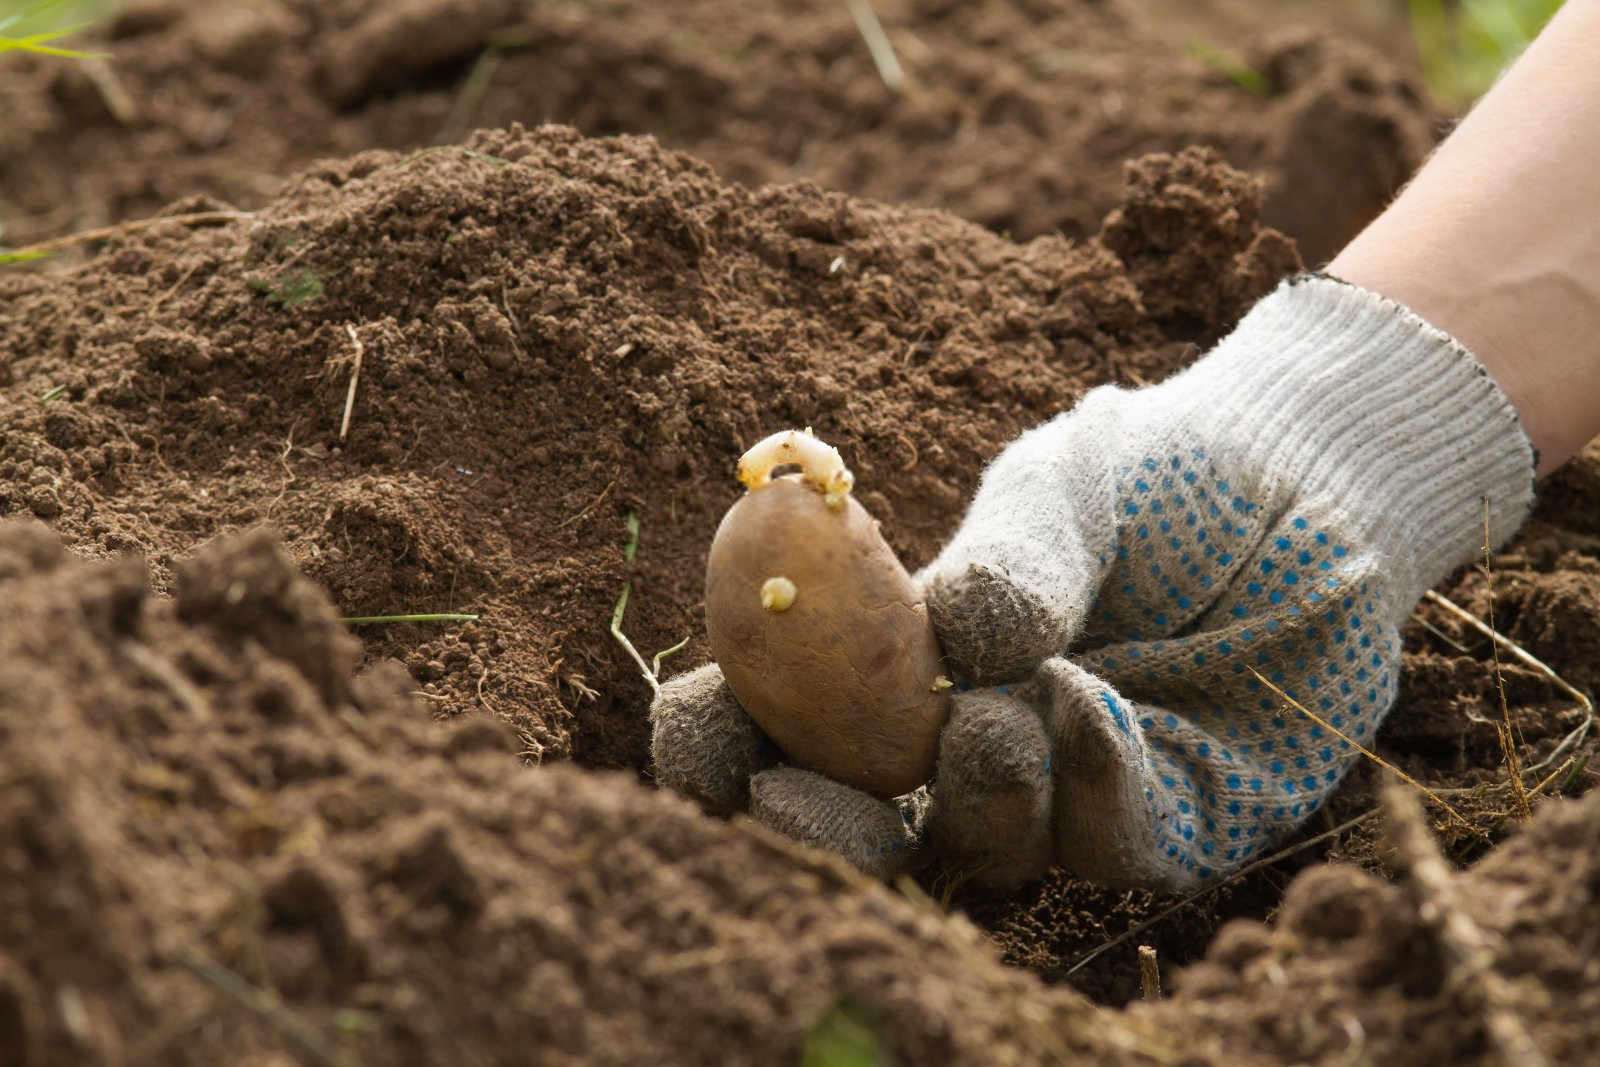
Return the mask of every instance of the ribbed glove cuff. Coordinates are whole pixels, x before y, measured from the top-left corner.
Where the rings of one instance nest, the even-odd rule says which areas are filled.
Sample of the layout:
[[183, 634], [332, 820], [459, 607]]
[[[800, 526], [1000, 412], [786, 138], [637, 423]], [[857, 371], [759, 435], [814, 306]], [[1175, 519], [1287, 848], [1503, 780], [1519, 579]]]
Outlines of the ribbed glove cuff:
[[1289, 280], [1255, 306], [1228, 337], [1196, 365], [1154, 388], [1159, 405], [1197, 430], [1196, 439], [1223, 443], [1242, 468], [1268, 472], [1269, 486], [1295, 495], [1302, 509], [1319, 500], [1342, 517], [1345, 531], [1385, 556], [1397, 592], [1410, 603], [1456, 567], [1483, 552], [1487, 498], [1487, 539], [1498, 546], [1519, 527], [1532, 504], [1535, 454], [1508, 399], [1466, 347], [1400, 304], [1351, 284], [1324, 276], [1304, 275]]

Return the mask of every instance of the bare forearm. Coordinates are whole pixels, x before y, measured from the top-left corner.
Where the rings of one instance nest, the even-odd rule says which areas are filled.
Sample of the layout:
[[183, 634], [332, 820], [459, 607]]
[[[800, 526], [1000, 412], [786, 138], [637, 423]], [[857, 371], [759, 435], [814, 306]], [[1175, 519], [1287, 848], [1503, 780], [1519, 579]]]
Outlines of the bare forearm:
[[1448, 138], [1401, 196], [1328, 266], [1329, 273], [1403, 302], [1471, 348], [1514, 404], [1540, 457], [1539, 474], [1552, 470], [1600, 432], [1600, 0], [1570, 0], [1545, 31]]

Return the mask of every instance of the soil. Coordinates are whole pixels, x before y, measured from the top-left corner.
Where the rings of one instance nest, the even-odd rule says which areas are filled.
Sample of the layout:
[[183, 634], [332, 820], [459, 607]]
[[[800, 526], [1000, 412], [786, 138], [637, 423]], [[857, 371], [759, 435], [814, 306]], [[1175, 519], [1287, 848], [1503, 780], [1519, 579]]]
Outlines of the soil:
[[[458, 141], [472, 128], [562, 122], [590, 134], [650, 134], [713, 165], [725, 177], [752, 185], [809, 178], [830, 189], [892, 202], [942, 208], [1021, 239], [1052, 233], [1087, 238], [1120, 196], [1122, 162], [1141, 154], [1206, 144], [1267, 181], [1266, 219], [1300, 241], [1307, 262], [1324, 261], [1387, 201], [1432, 145], [1436, 128], [1394, 13], [1366, 3], [1213, 0], [1198, 12], [1191, 3], [1106, 0], [972, 4], [935, 0], [878, 0], [876, 5], [906, 75], [903, 92], [891, 91], [877, 72], [845, 4], [832, 0], [766, 4], [614, 0], [525, 4], [507, 0], [407, 0], [398, 4], [256, 0], [248, 4], [196, 5], [174, 0], [131, 0], [104, 32], [113, 59], [105, 66], [10, 59], [0, 101], [0, 216], [6, 243], [15, 245], [151, 213], [179, 197], [203, 193], [248, 209], [264, 204], [286, 178], [316, 159], [380, 147], [407, 149]], [[1265, 80], [1252, 91], [1224, 73], [1224, 62], [1242, 64]], [[1204, 61], [1195, 47], [1228, 58]]]
[[[2, 507], [50, 520], [81, 553], [141, 552], [164, 590], [173, 561], [216, 532], [267, 522], [346, 615], [473, 611], [478, 624], [368, 629], [371, 654], [402, 658], [441, 717], [486, 709], [512, 722], [532, 760], [576, 756], [589, 767], [645, 767], [647, 686], [607, 631], [624, 580], [631, 580], [626, 632], [646, 652], [691, 639], [678, 664], [706, 658], [699, 595], [709, 534], [739, 489], [730, 476], [739, 452], [775, 427], [807, 424], [850, 456], [867, 504], [907, 562], [925, 562], [948, 533], [984, 462], [1007, 440], [1100, 382], [1149, 380], [1186, 361], [1297, 263], [1291, 242], [1259, 224], [1260, 187], [1199, 149], [1131, 166], [1127, 198], [1089, 245], [1049, 236], [1020, 246], [945, 214], [877, 205], [805, 185], [745, 190], [646, 139], [586, 140], [567, 128], [481, 133], [464, 148], [363, 154], [302, 173], [267, 209], [223, 225], [160, 224], [118, 238], [84, 271], [0, 281], [12, 313], [0, 328], [11, 362], [0, 481]], [[623, 560], [627, 516], [640, 522], [636, 561]]]
[[[777, 160], [765, 176], [673, 152], [652, 138], [505, 125], [435, 149], [365, 150], [455, 100], [463, 63], [514, 10], [416, 1], [382, 9], [334, 4], [325, 16], [263, 2], [231, 55], [244, 139], [189, 149], [168, 139], [168, 172], [153, 185], [161, 122], [61, 124], [80, 73], [28, 73], [5, 92], [46, 91], [0, 156], [59, 220], [111, 219], [179, 193], [160, 218], [80, 246], [81, 256], [0, 274], [0, 1003], [0, 1063], [439, 1062], [791, 1062], [861, 1039], [880, 1045], [879, 1063], [1498, 1063], [1510, 1010], [1552, 1062], [1579, 1062], [1596, 1034], [1593, 914], [1600, 877], [1591, 739], [1557, 760], [1526, 821], [1505, 783], [1502, 713], [1524, 767], [1546, 761], [1583, 717], [1568, 692], [1432, 603], [1408, 626], [1400, 703], [1379, 738], [1383, 756], [1448, 797], [1471, 831], [1431, 810], [1447, 856], [1467, 870], [1431, 880], [1416, 846], [1383, 847], [1379, 768], [1359, 767], [1299, 849], [1192, 903], [1101, 890], [1058, 875], [1010, 894], [983, 893], [937, 878], [885, 888], [741, 820], [715, 821], [650, 785], [645, 714], [651, 691], [608, 630], [626, 582], [625, 631], [646, 657], [687, 637], [667, 672], [706, 660], [700, 589], [711, 531], [739, 489], [730, 476], [741, 448], [777, 427], [808, 424], [847, 455], [867, 504], [909, 566], [926, 561], [953, 528], [984, 464], [1008, 439], [1102, 382], [1153, 382], [1192, 359], [1303, 258], [1269, 219], [1280, 174], [1235, 171], [1217, 148], [1148, 155], [1123, 166], [1115, 195], [1091, 183], [1050, 193], [1083, 222], [1013, 241], [968, 201], [949, 211], [860, 199], [814, 183], [751, 186], [789, 164], [717, 90], [682, 114], [711, 114], [703, 139]], [[1543, 483], [1535, 516], [1483, 573], [1466, 567], [1440, 590], [1587, 692], [1600, 681], [1600, 443]], [[620, 6], [609, 37], [585, 26], [507, 51], [481, 107], [522, 60], [543, 55], [549, 90], [639, 76], [661, 42], [703, 25]], [[989, 42], [973, 19], [995, 18], [994, 48], [1015, 49], [1029, 13], [1049, 33], [1145, 33], [1123, 6], [883, 5], [890, 26], [926, 20], [917, 40]], [[135, 72], [190, 63], [205, 9], [142, 4], [121, 16], [117, 73], [139, 96], [184, 114], [183, 94], [220, 76], [204, 62], [154, 95]], [[717, 83], [802, 113], [805, 82], [778, 78], [822, 23], [821, 5], [763, 38], [762, 79]], [[1225, 78], [1171, 63], [1170, 92], [1225, 138], [1259, 105]], [[303, 74], [274, 100], [343, 99], [308, 128], [349, 142], [289, 145], [291, 123], [251, 96], [282, 63]], [[92, 133], [128, 158], [129, 196], [91, 176]], [[247, 142], [271, 178], [241, 192], [207, 184], [205, 162], [239, 175]], [[471, 623], [342, 626], [340, 615], [475, 612]], [[915, 139], [850, 95], [813, 114]], [[1173, 995], [1139, 1002], [1138, 945], [1154, 946]], [[1099, 76], [1133, 86], [1146, 67], [1133, 49], [1106, 52]], [[840, 91], [876, 78], [839, 43]], [[1480, 966], [1451, 955], [1464, 922], [1484, 943]], [[695, 83], [692, 66], [652, 69], [676, 93]], [[937, 204], [938, 195], [885, 185], [880, 196]], [[303, 45], [313, 16], [342, 28]], [[1300, 54], [1343, 54], [1316, 35]], [[721, 21], [755, 35], [743, 7]], [[901, 175], [941, 172], [936, 153]], [[429, 40], [401, 56], [385, 41]]]
[[282, 1064], [286, 1051], [309, 1063], [528, 1063], [572, 1064], [761, 1063], [797, 1059], [810, 1031], [832, 1018], [865, 1018], [906, 1063], [977, 1062], [998, 1046], [1023, 1063], [1097, 1049], [1122, 1032], [1082, 1000], [1001, 965], [972, 926], [913, 904], [824, 857], [806, 854], [752, 825], [709, 822], [686, 802], [612, 775], [518, 765], [512, 733], [487, 715], [433, 725], [411, 695], [412, 681], [392, 660], [354, 676], [361, 652], [325, 597], [261, 531], [218, 540], [178, 568], [172, 600], [153, 598], [138, 562], [72, 563], [49, 530], [15, 523], [0, 527], [0, 571], [9, 609], [0, 625], [1, 862], [0, 1049], [7, 1064]]
[[[1506, 1015], [1556, 1063], [1579, 1063], [1600, 1035], [1594, 904], [1600, 889], [1600, 794], [1544, 803], [1534, 825], [1464, 874], [1422, 887], [1414, 843], [1399, 887], [1351, 866], [1320, 865], [1293, 881], [1273, 927], [1242, 919], [1224, 928], [1202, 961], [1179, 974], [1176, 996], [1115, 1013], [1000, 962], [982, 932], [918, 894], [901, 895], [745, 821], [710, 821], [685, 801], [614, 774], [520, 764], [511, 732], [487, 714], [430, 723], [403, 668], [385, 660], [357, 673], [361, 652], [327, 599], [264, 530], [219, 537], [176, 568], [171, 600], [154, 596], [139, 560], [78, 561], [39, 523], [0, 524], [0, 739], [7, 771], [0, 793], [0, 1049], [13, 1064], [436, 1063], [574, 1064], [787, 1062], [1204, 1064], [1500, 1061], [1492, 1020]], [[1457, 961], [1432, 905], [1486, 947], [1480, 967]]]

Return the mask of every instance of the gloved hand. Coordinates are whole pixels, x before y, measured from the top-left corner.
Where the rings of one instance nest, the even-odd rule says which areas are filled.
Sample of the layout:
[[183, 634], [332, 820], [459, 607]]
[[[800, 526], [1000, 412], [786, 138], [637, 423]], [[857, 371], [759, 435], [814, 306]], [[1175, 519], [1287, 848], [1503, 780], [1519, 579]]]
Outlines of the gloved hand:
[[[713, 664], [665, 684], [651, 712], [659, 779], [721, 811], [743, 809], [786, 834], [836, 851], [872, 873], [893, 874], [920, 851], [970, 866], [989, 884], [1014, 884], [1058, 863], [1100, 883], [1182, 890], [1243, 864], [1300, 824], [1323, 803], [1358, 754], [1340, 735], [1367, 745], [1397, 695], [1401, 625], [1422, 592], [1483, 548], [1486, 498], [1490, 539], [1498, 545], [1519, 526], [1531, 502], [1535, 456], [1508, 401], [1466, 349], [1398, 304], [1328, 277], [1298, 276], [1261, 301], [1221, 344], [1182, 373], [1145, 390], [1100, 389], [1007, 447], [987, 469], [967, 516], [942, 553], [918, 575], [952, 675], [979, 686], [954, 696], [930, 795], [894, 806], [791, 766], [738, 706]], [[1319, 726], [1278, 699], [1251, 673], [1254, 669], [1327, 723]]]

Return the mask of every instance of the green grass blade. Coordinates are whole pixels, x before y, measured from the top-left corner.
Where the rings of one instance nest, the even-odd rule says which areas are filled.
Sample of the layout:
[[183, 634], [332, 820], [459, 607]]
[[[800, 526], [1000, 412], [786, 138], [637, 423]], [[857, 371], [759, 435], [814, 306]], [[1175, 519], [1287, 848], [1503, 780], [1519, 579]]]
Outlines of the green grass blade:
[[641, 524], [639, 518], [634, 512], [630, 511], [627, 515], [625, 521], [625, 526], [627, 533], [627, 538], [624, 548], [625, 560], [631, 563], [635, 558], [637, 550]]
[[342, 617], [340, 621], [348, 625], [371, 625], [428, 622], [469, 622], [479, 620], [478, 614], [445, 613], [422, 613], [391, 615]]
[[846, 1000], [836, 1005], [807, 1034], [802, 1048], [801, 1067], [882, 1067], [890, 1061], [875, 1028], [864, 1011]]
[[1265, 75], [1230, 57], [1217, 48], [1202, 40], [1191, 40], [1186, 47], [1191, 56], [1227, 77], [1240, 87], [1256, 96], [1265, 98], [1274, 95], [1275, 88]]
[[10, 24], [23, 19], [37, 20], [54, 9], [62, 6], [68, 0], [36, 0], [36, 2], [23, 7], [4, 21], [3, 25]]
[[[38, 0], [28, 5], [0, 0], [0, 10], [15, 8], [10, 15], [0, 19], [0, 34], [6, 33], [14, 26], [19, 24], [40, 29], [74, 32], [85, 24], [99, 21], [111, 13], [115, 5], [114, 0]], [[69, 9], [57, 12], [58, 7]]]
[[88, 52], [51, 46], [47, 42], [65, 37], [77, 31], [80, 27], [39, 33], [24, 37], [10, 37], [0, 36], [0, 52], [9, 51], [21, 51], [44, 55], [78, 59], [99, 58], [106, 58], [109, 53], [97, 52]]

